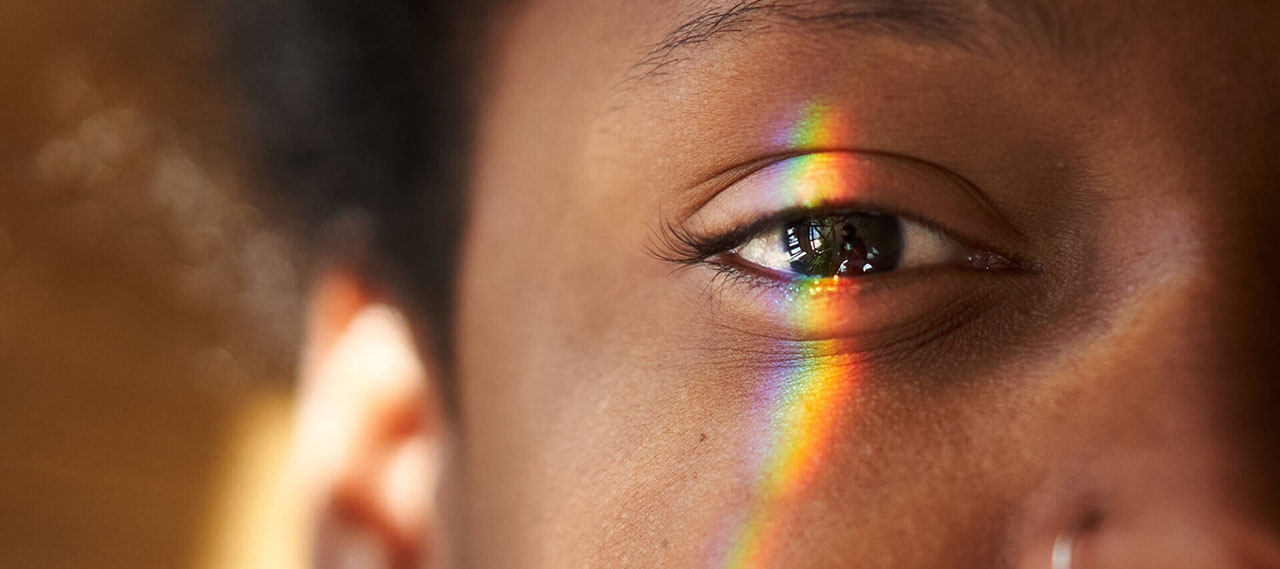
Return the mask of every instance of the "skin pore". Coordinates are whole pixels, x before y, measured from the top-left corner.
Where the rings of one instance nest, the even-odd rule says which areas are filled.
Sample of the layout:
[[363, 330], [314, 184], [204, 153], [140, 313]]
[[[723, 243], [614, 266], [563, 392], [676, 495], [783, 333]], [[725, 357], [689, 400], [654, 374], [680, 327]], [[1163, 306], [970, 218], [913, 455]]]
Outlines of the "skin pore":
[[[1069, 544], [1072, 568], [1280, 567], [1276, 454], [1277, 300], [1280, 175], [1272, 154], [1280, 141], [1280, 8], [1265, 2], [1165, 0], [824, 1], [730, 2], [680, 0], [571, 2], [532, 0], [510, 9], [495, 26], [477, 134], [453, 334], [459, 406], [449, 424], [458, 448], [447, 459], [453, 494], [430, 538], [451, 542], [450, 562], [471, 567], [908, 568], [1055, 568], [1055, 545]], [[894, 270], [807, 275], [759, 262], [778, 225], [867, 214], [895, 217], [911, 227]]]

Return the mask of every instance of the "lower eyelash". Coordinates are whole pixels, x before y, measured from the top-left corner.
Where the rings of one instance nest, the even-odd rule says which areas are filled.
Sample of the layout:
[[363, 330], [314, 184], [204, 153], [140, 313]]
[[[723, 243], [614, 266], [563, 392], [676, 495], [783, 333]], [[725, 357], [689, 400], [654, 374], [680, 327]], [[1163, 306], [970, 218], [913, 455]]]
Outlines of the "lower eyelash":
[[739, 266], [735, 263], [719, 260], [718, 255], [714, 255], [697, 263], [711, 268], [714, 272], [709, 287], [713, 294], [719, 292], [720, 287], [733, 286], [744, 287], [748, 290], [759, 290], [778, 291], [788, 294], [802, 292], [803, 286], [799, 280], [782, 277], [770, 277]]
[[712, 279], [712, 286], [718, 287], [732, 285], [736, 286], [745, 285], [755, 288], [765, 283], [758, 282], [764, 279], [758, 275], [753, 274], [727, 263], [712, 261], [702, 261], [711, 268], [714, 272]]

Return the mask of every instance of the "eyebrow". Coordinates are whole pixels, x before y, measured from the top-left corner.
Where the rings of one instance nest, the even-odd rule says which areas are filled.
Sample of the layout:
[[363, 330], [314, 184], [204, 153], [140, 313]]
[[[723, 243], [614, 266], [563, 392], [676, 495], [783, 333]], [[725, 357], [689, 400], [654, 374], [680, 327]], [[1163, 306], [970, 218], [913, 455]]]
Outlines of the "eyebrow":
[[[961, 0], [739, 0], [734, 3], [704, 10], [673, 29], [660, 41], [653, 45], [631, 69], [623, 83], [630, 84], [669, 74], [672, 67], [716, 41], [735, 34], [761, 33], [778, 25], [793, 25], [812, 30], [856, 30], [892, 36], [908, 42], [942, 44], [984, 54], [987, 50], [978, 40], [978, 24], [972, 4]], [[992, 0], [986, 4], [995, 17], [1013, 31], [1021, 32], [1033, 47], [1065, 53], [1075, 38], [1069, 32], [1062, 6], [1058, 0]]]

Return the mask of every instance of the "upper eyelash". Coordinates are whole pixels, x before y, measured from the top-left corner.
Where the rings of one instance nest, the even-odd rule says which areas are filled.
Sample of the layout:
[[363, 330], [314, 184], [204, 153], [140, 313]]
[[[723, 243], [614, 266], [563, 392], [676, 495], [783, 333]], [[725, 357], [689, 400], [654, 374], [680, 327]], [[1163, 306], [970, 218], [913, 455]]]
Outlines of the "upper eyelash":
[[[728, 251], [744, 242], [752, 234], [742, 235], [745, 228], [740, 228], [723, 234], [707, 236], [697, 235], [685, 228], [667, 222], [657, 234], [656, 242], [649, 247], [649, 254], [662, 261], [685, 265], [701, 263], [718, 254]], [[749, 227], [755, 227], [754, 223]]]

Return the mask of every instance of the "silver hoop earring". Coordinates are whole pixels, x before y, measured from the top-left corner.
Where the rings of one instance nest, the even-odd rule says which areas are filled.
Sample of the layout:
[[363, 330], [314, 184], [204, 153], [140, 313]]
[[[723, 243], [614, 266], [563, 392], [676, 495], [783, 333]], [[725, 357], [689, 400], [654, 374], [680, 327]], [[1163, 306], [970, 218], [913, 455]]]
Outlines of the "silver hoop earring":
[[1051, 569], [1072, 569], [1072, 557], [1076, 532], [1072, 531], [1064, 531], [1059, 533], [1053, 544], [1051, 558]]

